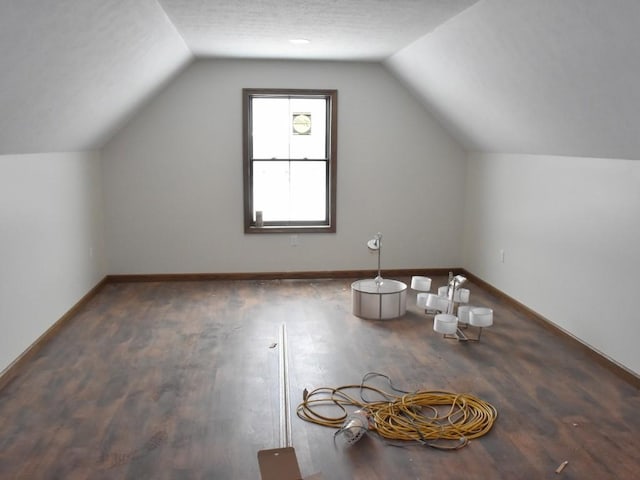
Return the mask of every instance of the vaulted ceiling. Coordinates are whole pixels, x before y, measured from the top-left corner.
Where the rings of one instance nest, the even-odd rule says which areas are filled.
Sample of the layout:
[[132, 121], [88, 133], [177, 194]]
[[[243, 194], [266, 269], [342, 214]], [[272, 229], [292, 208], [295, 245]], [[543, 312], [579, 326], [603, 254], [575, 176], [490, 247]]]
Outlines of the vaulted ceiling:
[[459, 140], [472, 150], [509, 153], [547, 154], [609, 158], [640, 159], [640, 0], [484, 0], [463, 12], [432, 33], [421, 38], [388, 59], [387, 64], [394, 73], [406, 81]]
[[[381, 62], [404, 83], [464, 146], [479, 151], [640, 159], [640, 48], [640, 3], [636, 0], [319, 0], [310, 3], [287, 0], [237, 1], [199, 0], [24, 0], [0, 2], [0, 154], [87, 150], [100, 148], [151, 96], [196, 58], [275, 58]], [[307, 44], [291, 44], [290, 39], [307, 39]]]

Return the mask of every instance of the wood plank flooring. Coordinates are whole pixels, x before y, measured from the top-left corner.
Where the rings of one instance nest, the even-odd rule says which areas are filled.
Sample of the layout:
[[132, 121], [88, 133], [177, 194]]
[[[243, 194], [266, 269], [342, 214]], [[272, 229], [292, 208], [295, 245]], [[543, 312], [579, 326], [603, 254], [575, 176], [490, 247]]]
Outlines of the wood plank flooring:
[[[396, 385], [407, 390], [444, 390], [473, 394], [495, 405], [499, 416], [491, 432], [458, 451], [441, 451], [422, 446], [391, 447], [371, 433], [350, 448], [335, 447], [333, 430], [292, 418], [292, 441], [304, 476], [321, 472], [324, 479], [633, 479], [640, 478], [640, 390], [614, 375], [573, 343], [560, 337], [473, 283], [465, 285], [471, 290], [471, 304], [494, 308], [494, 326], [485, 330], [479, 343], [459, 343], [432, 332], [432, 318], [415, 306], [415, 292], [409, 292], [405, 317], [376, 322], [351, 315], [351, 279], [329, 280], [214, 281], [107, 284], [47, 343], [0, 393], [0, 479], [259, 479], [257, 451], [279, 446], [278, 361], [278, 333], [281, 323], [287, 324], [290, 385], [294, 411], [304, 389], [358, 383], [366, 372], [375, 371], [389, 375]], [[445, 283], [445, 277], [434, 277], [434, 288]], [[560, 475], [554, 472], [564, 460], [569, 462]]]

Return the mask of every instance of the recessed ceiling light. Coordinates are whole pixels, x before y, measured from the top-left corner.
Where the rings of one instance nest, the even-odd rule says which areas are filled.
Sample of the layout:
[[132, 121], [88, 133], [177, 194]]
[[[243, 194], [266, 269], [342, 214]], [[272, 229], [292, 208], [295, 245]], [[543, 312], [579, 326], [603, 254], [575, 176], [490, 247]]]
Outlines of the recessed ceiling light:
[[289, 42], [295, 45], [302, 45], [309, 44], [310, 42], [310, 40], [302, 38], [293, 38], [295, 39], [290, 39]]

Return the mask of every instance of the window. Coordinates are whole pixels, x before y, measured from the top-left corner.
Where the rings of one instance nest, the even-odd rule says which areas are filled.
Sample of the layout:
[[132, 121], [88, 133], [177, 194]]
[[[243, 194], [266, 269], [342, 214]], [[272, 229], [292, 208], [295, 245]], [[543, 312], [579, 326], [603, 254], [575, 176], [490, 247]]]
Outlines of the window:
[[244, 221], [246, 233], [336, 232], [337, 117], [337, 90], [243, 89], [244, 183]]

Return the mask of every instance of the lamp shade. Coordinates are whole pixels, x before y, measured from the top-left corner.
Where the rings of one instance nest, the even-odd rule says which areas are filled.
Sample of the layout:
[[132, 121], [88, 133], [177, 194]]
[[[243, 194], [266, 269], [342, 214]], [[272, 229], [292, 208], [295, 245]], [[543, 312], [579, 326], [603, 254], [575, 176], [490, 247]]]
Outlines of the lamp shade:
[[484, 308], [478, 307], [476, 308], [472, 308], [469, 313], [469, 324], [473, 326], [480, 327], [490, 327], [493, 323], [493, 310], [489, 308]]
[[375, 251], [379, 250], [380, 246], [380, 243], [378, 239], [372, 239], [367, 242], [367, 244], [368, 248], [373, 251]]
[[[463, 288], [459, 288], [455, 290], [454, 298], [454, 302], [461, 303], [468, 303], [470, 296], [470, 290]], [[438, 288], [438, 296], [443, 297], [448, 297], [448, 286], [442, 286]]]
[[427, 309], [427, 299], [428, 295], [432, 295], [433, 294], [423, 293], [418, 293], [417, 296], [416, 303], [417, 307], [424, 309]]
[[443, 312], [447, 311], [449, 307], [449, 302], [447, 298], [439, 296], [434, 294], [427, 294], [426, 303], [426, 308]]
[[439, 333], [444, 334], [455, 334], [457, 330], [458, 319], [455, 315], [447, 314], [437, 314], [434, 318], [433, 330]]
[[428, 292], [431, 287], [431, 278], [423, 276], [413, 276], [411, 280], [411, 289], [424, 292]]
[[464, 324], [468, 324], [469, 322], [469, 318], [470, 310], [476, 307], [474, 307], [467, 305], [462, 305], [458, 307], [457, 313], [459, 321], [459, 323]]
[[457, 290], [455, 295], [454, 297], [454, 301], [461, 303], [467, 303], [469, 300], [470, 294], [470, 290], [468, 289], [462, 288]]

